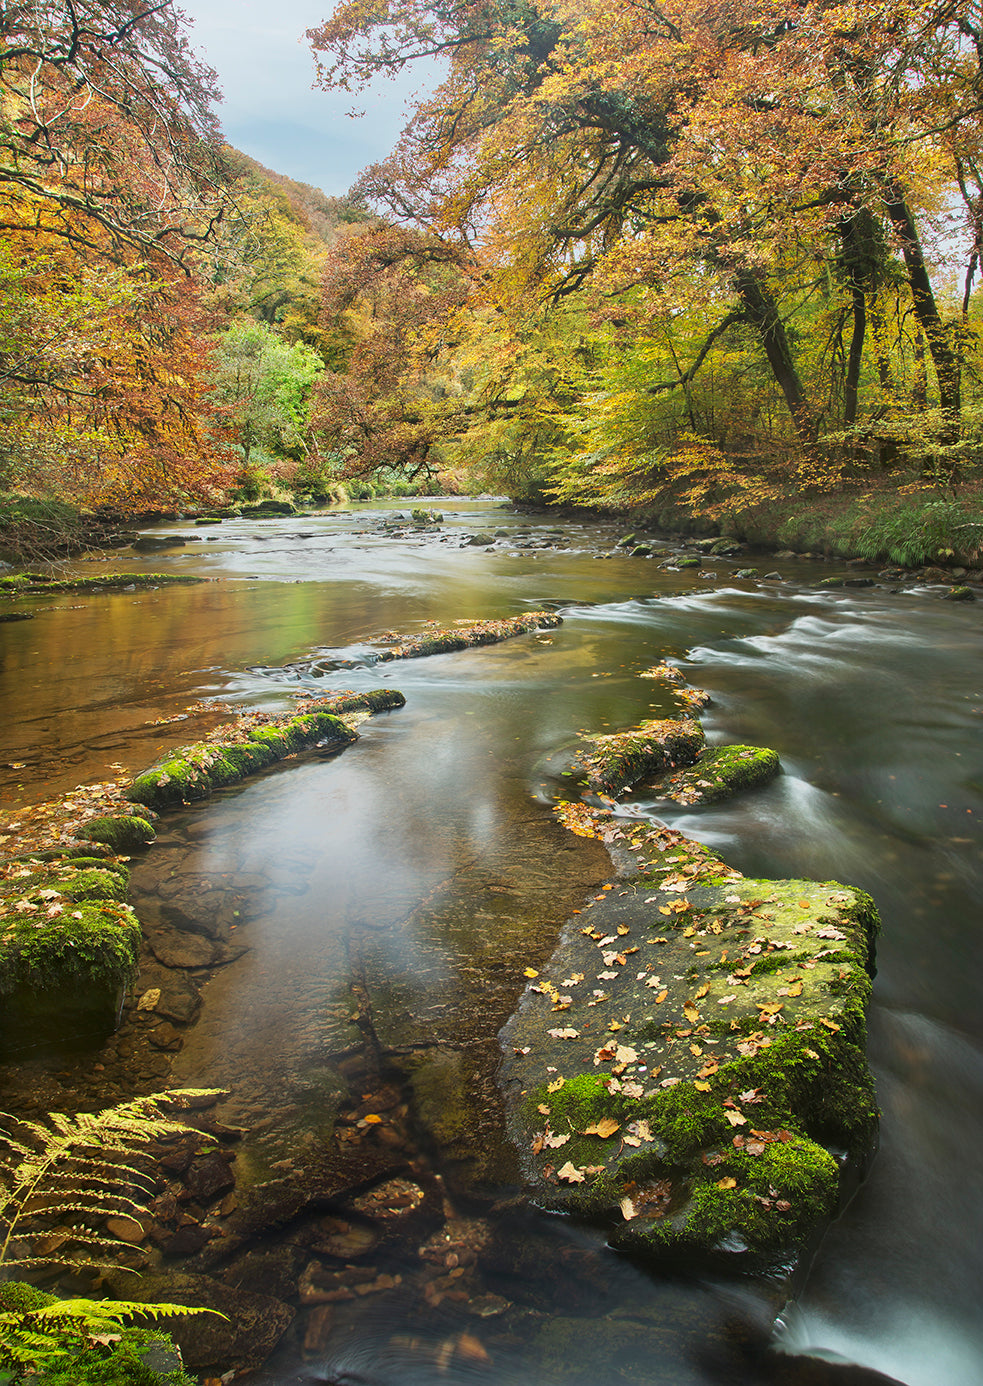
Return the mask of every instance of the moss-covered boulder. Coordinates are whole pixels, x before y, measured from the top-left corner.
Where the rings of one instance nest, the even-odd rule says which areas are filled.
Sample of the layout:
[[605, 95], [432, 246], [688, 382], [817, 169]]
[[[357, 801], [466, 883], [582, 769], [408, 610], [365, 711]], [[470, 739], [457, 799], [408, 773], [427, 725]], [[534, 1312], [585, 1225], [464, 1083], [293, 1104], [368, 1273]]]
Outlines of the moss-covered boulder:
[[297, 715], [272, 716], [257, 713], [258, 720], [247, 719], [219, 730], [215, 739], [175, 750], [133, 781], [126, 792], [129, 801], [160, 810], [208, 797], [215, 789], [230, 785], [294, 753], [332, 742], [342, 747], [359, 739], [352, 724], [360, 715], [403, 707], [406, 697], [395, 689], [382, 689], [309, 701]]
[[90, 866], [79, 870], [39, 865], [34, 870], [28, 865], [3, 879], [0, 897], [0, 1051], [17, 1052], [52, 1037], [83, 1033], [106, 1033], [112, 1028], [122, 992], [136, 972], [142, 930], [135, 914], [125, 903], [126, 875]]
[[645, 778], [651, 778], [694, 763], [704, 748], [705, 740], [703, 729], [698, 722], [688, 719], [646, 720], [637, 726], [618, 733], [587, 736], [583, 738], [588, 748], [580, 752], [574, 760], [573, 769], [592, 791], [613, 795]]
[[552, 611], [535, 611], [515, 617], [464, 624], [450, 629], [442, 629], [433, 625], [417, 636], [392, 635], [393, 644], [379, 655], [380, 662], [420, 657], [492, 644], [540, 629], [553, 629], [562, 625], [562, 618]]
[[717, 747], [707, 747], [700, 753], [693, 767], [664, 774], [656, 787], [657, 797], [686, 805], [717, 803], [744, 791], [769, 782], [779, 774], [781, 765], [778, 755], [773, 749], [746, 745], [729, 745]]
[[511, 1127], [534, 1198], [544, 1206], [608, 1221], [614, 1245], [651, 1255], [734, 1258], [754, 1264], [796, 1255], [837, 1210], [843, 1165], [862, 1166], [875, 1145], [878, 1115], [865, 1054], [865, 1025], [877, 916], [869, 896], [834, 882], [745, 880], [709, 852], [670, 830], [639, 827], [630, 834], [630, 847], [645, 859], [638, 874], [611, 882], [566, 931], [547, 969], [531, 983], [506, 1028], [503, 1079]]
[[90, 820], [83, 825], [80, 835], [88, 840], [108, 845], [117, 853], [126, 853], [148, 845], [156, 840], [156, 830], [146, 818], [132, 815], [101, 816]]
[[293, 752], [301, 751], [323, 742], [350, 743], [358, 738], [336, 715], [324, 712], [283, 719], [274, 724], [257, 729], [241, 742], [206, 742], [181, 748], [135, 779], [127, 791], [128, 800], [159, 810], [207, 797], [215, 790], [238, 782], [250, 774]]

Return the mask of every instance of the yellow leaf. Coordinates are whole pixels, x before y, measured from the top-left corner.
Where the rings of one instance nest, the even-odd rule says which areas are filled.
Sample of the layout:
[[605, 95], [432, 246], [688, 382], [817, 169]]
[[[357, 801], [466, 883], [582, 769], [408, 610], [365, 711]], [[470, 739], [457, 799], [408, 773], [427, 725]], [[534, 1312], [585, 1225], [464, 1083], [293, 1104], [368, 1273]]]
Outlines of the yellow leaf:
[[719, 1189], [726, 1190], [732, 1189], [737, 1187], [737, 1182], [735, 1178], [727, 1176], [717, 1181], [716, 1185]]
[[711, 1083], [695, 1079], [694, 1084], [695, 1089], [702, 1092], [709, 1092], [711, 1089]]
[[695, 996], [696, 999], [700, 999], [708, 994], [710, 990], [710, 983], [705, 983], [696, 991]]
[[583, 1134], [594, 1134], [606, 1139], [613, 1135], [620, 1127], [620, 1123], [610, 1117], [604, 1117], [593, 1125], [585, 1128]]
[[687, 1001], [683, 1008], [684, 1016], [691, 1022], [695, 1022], [699, 1017], [699, 1011], [696, 1005], [691, 1001]]
[[535, 978], [539, 976], [539, 971], [528, 966], [524, 971], [523, 975], [527, 978]]
[[380, 1124], [383, 1122], [383, 1118], [377, 1114], [368, 1114], [363, 1119], [367, 1125]]

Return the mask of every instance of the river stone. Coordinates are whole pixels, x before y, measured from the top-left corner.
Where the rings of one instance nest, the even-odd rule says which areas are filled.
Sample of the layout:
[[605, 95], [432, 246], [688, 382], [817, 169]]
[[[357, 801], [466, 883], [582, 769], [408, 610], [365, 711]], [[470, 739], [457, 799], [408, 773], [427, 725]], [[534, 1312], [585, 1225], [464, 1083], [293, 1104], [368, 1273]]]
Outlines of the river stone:
[[167, 1331], [180, 1347], [188, 1371], [217, 1376], [234, 1369], [239, 1373], [258, 1369], [269, 1356], [294, 1319], [295, 1311], [286, 1303], [270, 1295], [233, 1287], [209, 1276], [179, 1273], [136, 1276], [114, 1273], [108, 1278], [114, 1294], [131, 1301], [173, 1303], [212, 1309], [219, 1313], [198, 1314], [167, 1320]]
[[671, 800], [688, 806], [700, 803], [715, 803], [729, 798], [745, 790], [770, 782], [781, 770], [780, 760], [775, 750], [747, 745], [729, 745], [704, 748], [693, 767], [673, 772], [662, 777], [655, 787], [657, 799]]
[[590, 749], [578, 755], [573, 764], [574, 771], [582, 775], [591, 790], [613, 795], [642, 779], [693, 764], [704, 748], [704, 732], [699, 723], [689, 719], [680, 720], [665, 719], [644, 721], [637, 726], [617, 733], [583, 737]]
[[869, 896], [834, 882], [746, 880], [677, 832], [642, 827], [628, 831], [632, 847], [650, 858], [644, 875], [616, 881], [566, 931], [548, 967], [526, 992], [502, 1036], [506, 1055], [502, 1075], [513, 1136], [533, 1198], [548, 1209], [583, 1214], [613, 1224], [612, 1245], [653, 1255], [724, 1256], [755, 1264], [797, 1254], [838, 1208], [840, 1169], [834, 1150], [860, 1166], [874, 1147], [877, 1114], [863, 1047], [877, 913]]
[[199, 934], [185, 932], [167, 928], [158, 928], [148, 935], [148, 943], [157, 960], [169, 968], [191, 969], [211, 966], [216, 960], [218, 949], [215, 943]]

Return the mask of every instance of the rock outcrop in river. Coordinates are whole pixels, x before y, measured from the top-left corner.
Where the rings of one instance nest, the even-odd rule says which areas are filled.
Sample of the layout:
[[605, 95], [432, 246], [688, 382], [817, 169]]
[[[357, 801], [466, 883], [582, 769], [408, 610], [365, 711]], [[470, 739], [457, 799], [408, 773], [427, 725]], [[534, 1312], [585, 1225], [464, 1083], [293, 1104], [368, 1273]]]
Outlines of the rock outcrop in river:
[[[706, 849], [668, 828], [640, 823], [624, 830], [610, 812], [572, 803], [559, 810], [569, 827], [614, 842], [625, 874], [608, 884], [568, 926], [546, 970], [533, 978], [504, 1033], [503, 1079], [511, 1129], [533, 1198], [542, 1206], [611, 1222], [613, 1245], [652, 1255], [740, 1256], [749, 1262], [794, 1257], [837, 1211], [843, 1167], [861, 1168], [875, 1147], [878, 1116], [865, 1055], [866, 1015], [878, 915], [868, 895], [835, 882], [747, 880]], [[698, 756], [703, 736], [695, 724], [667, 722], [594, 741], [584, 761], [590, 789], [624, 784], [656, 763], [681, 785], [673, 760]], [[728, 763], [732, 769], [731, 790], [741, 788], [744, 765], [775, 773], [777, 757], [759, 747], [718, 751], [719, 774], [704, 780], [708, 797], [720, 797]]]

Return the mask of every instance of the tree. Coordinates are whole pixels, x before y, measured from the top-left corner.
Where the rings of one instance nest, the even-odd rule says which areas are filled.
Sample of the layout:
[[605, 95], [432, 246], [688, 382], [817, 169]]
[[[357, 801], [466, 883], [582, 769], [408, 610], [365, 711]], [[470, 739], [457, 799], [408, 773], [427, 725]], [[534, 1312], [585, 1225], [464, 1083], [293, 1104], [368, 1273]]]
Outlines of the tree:
[[[414, 0], [347, 0], [311, 36], [324, 85], [356, 86], [423, 56], [443, 55], [449, 66], [447, 80], [417, 111], [394, 155], [364, 178], [360, 187], [395, 217], [462, 240], [488, 258], [502, 309], [518, 320], [574, 295], [585, 299], [599, 316], [632, 322], [640, 342], [671, 317], [710, 305], [713, 317], [688, 359], [651, 389], [685, 394], [713, 352], [739, 334], [754, 342], [783, 398], [795, 436], [810, 452], [822, 432], [853, 424], [860, 416], [868, 317], [889, 287], [905, 296], [933, 366], [942, 422], [937, 441], [943, 453], [957, 446], [967, 322], [949, 316], [933, 281], [931, 239], [936, 232], [970, 231], [977, 265], [983, 184], [979, 183], [981, 37], [968, 8], [944, 0], [922, 5], [883, 0], [862, 7], [769, 0], [682, 0], [658, 7], [632, 0], [490, 0], [471, 6], [426, 7]], [[833, 313], [833, 347], [852, 321], [848, 347], [803, 351], [795, 319], [824, 299]], [[940, 224], [959, 183], [968, 213], [960, 227]]]
[[0, 231], [19, 236], [36, 223], [46, 236], [59, 235], [85, 251], [118, 256], [134, 253], [186, 261], [191, 246], [207, 239], [226, 206], [217, 128], [210, 106], [215, 97], [215, 73], [195, 59], [179, 11], [167, 0], [26, 0], [0, 6]]
[[326, 258], [322, 308], [324, 321], [345, 334], [350, 344], [338, 371], [326, 371], [316, 386], [313, 425], [321, 446], [348, 459], [340, 474], [344, 479], [364, 475], [380, 467], [398, 467], [411, 477], [433, 478], [443, 465], [437, 451], [440, 441], [460, 432], [461, 384], [447, 371], [445, 346], [449, 319], [467, 300], [475, 265], [466, 249], [426, 233], [390, 227], [370, 227], [337, 243]]
[[311, 388], [324, 366], [316, 351], [302, 343], [287, 345], [264, 323], [240, 321], [215, 337], [210, 396], [221, 435], [242, 447], [243, 467], [248, 468], [254, 447], [261, 446], [280, 454], [305, 451], [309, 408], [308, 399]]

